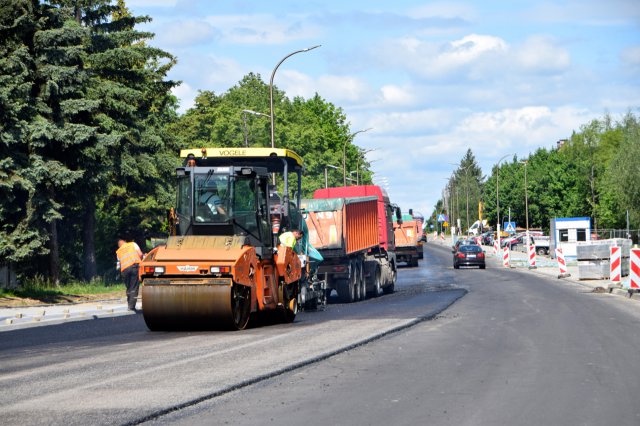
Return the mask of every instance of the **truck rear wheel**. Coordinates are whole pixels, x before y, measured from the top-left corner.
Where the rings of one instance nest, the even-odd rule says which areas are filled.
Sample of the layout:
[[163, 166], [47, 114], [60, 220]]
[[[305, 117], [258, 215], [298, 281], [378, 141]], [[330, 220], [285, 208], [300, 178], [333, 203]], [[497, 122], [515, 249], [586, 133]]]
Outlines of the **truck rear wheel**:
[[374, 279], [373, 285], [373, 289], [372, 293], [373, 297], [377, 297], [381, 295], [382, 291], [381, 276], [380, 267], [376, 266], [373, 273], [373, 281]]
[[355, 299], [355, 289], [353, 285], [353, 280], [349, 279], [345, 279], [337, 281], [337, 290], [339, 299], [343, 303], [352, 303]]
[[359, 266], [358, 261], [354, 259], [350, 263], [350, 276], [349, 280], [354, 289], [354, 299], [351, 301], [357, 301], [361, 300], [361, 293], [360, 278], [359, 280], [360, 274], [360, 270]]
[[359, 290], [360, 295], [359, 300], [365, 300], [367, 296], [366, 288], [366, 284], [364, 268], [364, 264], [362, 259], [360, 259], [355, 262], [357, 263], [358, 279], [357, 283]]

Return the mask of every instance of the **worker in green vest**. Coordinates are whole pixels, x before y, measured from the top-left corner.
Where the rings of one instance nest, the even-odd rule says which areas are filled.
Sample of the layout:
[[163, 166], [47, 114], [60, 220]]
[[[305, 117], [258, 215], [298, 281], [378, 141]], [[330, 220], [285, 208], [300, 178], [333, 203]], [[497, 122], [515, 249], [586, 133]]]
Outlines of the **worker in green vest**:
[[279, 237], [280, 244], [294, 249], [299, 240], [303, 237], [302, 231], [298, 229], [294, 229], [289, 231], [282, 233]]

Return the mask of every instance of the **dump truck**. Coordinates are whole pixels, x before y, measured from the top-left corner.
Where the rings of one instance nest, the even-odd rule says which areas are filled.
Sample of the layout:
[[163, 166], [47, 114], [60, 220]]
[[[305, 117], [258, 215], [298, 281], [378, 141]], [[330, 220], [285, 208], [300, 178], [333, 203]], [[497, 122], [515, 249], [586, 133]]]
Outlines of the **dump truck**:
[[398, 262], [404, 262], [409, 266], [413, 267], [418, 266], [418, 262], [420, 257], [419, 253], [423, 251], [422, 243], [420, 240], [420, 223], [410, 214], [404, 214], [401, 221], [395, 221], [394, 224], [395, 239], [396, 245], [396, 258]]
[[[181, 150], [184, 166], [176, 168], [177, 204], [169, 213], [170, 235], [166, 243], [151, 250], [141, 262], [140, 271], [143, 316], [149, 330], [200, 329], [244, 329], [254, 314], [263, 313], [291, 323], [298, 312], [300, 285], [305, 273], [299, 256], [289, 247], [279, 245], [278, 236], [283, 230], [299, 228], [304, 221], [299, 211], [300, 197], [290, 197], [290, 192], [301, 193], [302, 159], [294, 151], [268, 148], [205, 148]], [[272, 183], [277, 176], [284, 189], [281, 197]], [[297, 185], [290, 189], [289, 176], [297, 176]]]
[[427, 238], [424, 227], [425, 227], [425, 220], [423, 215], [419, 212], [414, 211], [413, 209], [409, 209], [408, 212], [411, 217], [418, 222], [418, 259], [424, 259], [424, 244], [427, 240]]
[[340, 300], [347, 303], [363, 300], [369, 295], [377, 296], [383, 293], [390, 293], [394, 291], [397, 274], [397, 266], [395, 240], [393, 228], [393, 215], [400, 217], [400, 209], [390, 203], [389, 197], [383, 189], [374, 185], [363, 185], [320, 189], [315, 191], [312, 199], [303, 200], [302, 209], [309, 232], [309, 242], [325, 258], [318, 268], [318, 272], [324, 279], [327, 295], [335, 290]]

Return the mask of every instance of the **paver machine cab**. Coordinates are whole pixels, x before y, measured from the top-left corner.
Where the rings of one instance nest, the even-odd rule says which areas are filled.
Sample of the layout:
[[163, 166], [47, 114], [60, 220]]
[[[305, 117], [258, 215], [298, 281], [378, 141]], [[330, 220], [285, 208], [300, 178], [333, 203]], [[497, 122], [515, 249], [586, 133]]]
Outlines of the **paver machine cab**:
[[[150, 330], [195, 329], [244, 329], [252, 313], [271, 311], [285, 322], [293, 321], [297, 312], [301, 261], [292, 249], [278, 244], [278, 234], [284, 229], [295, 229], [303, 219], [299, 212], [300, 199], [290, 200], [289, 174], [297, 174], [297, 194], [301, 194], [302, 159], [291, 150], [264, 148], [207, 148], [180, 151], [185, 165], [177, 169], [177, 205], [169, 214], [170, 235], [166, 244], [155, 248], [146, 256], [141, 265], [142, 303], [144, 319]], [[276, 175], [281, 176], [284, 189], [281, 198], [270, 184]]]

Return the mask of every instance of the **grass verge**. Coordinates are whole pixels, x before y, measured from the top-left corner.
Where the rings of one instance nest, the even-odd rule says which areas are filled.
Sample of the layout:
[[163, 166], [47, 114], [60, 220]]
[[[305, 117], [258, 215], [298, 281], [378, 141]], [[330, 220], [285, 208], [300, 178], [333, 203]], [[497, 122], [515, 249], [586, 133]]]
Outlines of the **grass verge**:
[[102, 299], [122, 297], [125, 292], [125, 288], [123, 284], [106, 284], [102, 281], [82, 282], [74, 282], [56, 287], [52, 287], [47, 283], [38, 279], [24, 283], [20, 288], [14, 289], [0, 289], [0, 306], [22, 306], [34, 304], [75, 303]]

